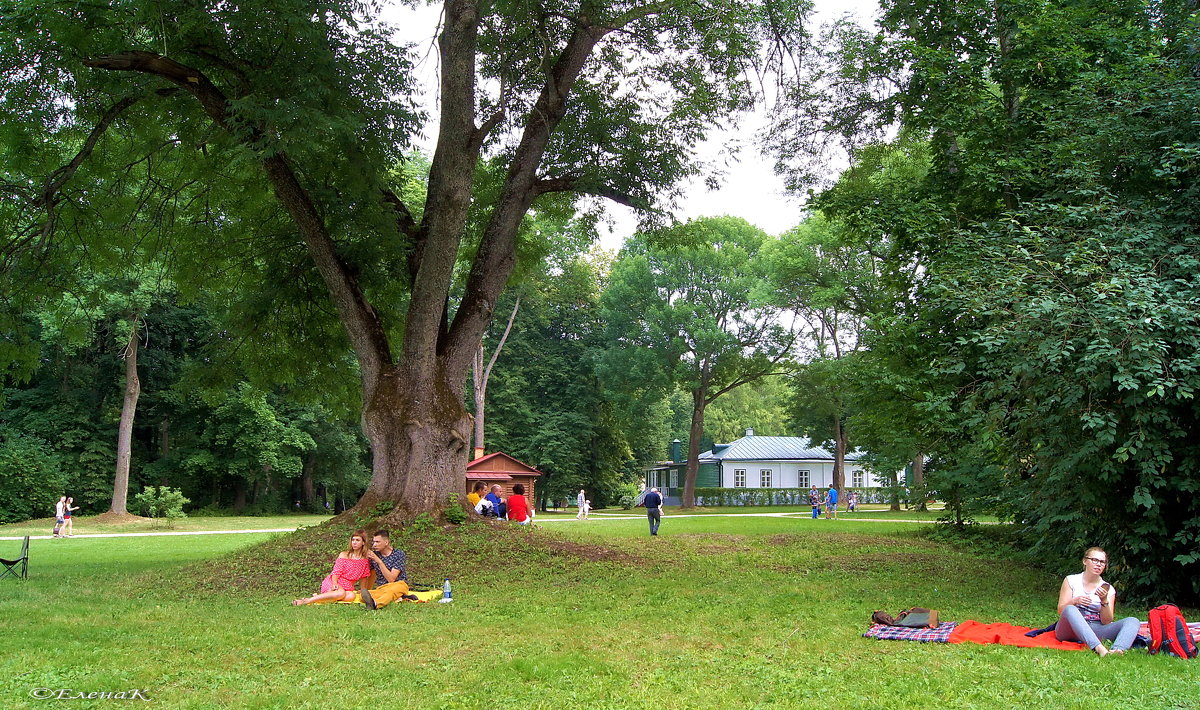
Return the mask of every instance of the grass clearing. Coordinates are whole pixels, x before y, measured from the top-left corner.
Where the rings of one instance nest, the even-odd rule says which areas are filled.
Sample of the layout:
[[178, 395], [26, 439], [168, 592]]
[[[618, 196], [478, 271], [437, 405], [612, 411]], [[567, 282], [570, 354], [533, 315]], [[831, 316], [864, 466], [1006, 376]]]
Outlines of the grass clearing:
[[[125, 521], [115, 522], [104, 516], [75, 516], [73, 525], [75, 535], [120, 533], [185, 532], [231, 530], [255, 530], [315, 526], [330, 520], [331, 515], [297, 514], [279, 516], [239, 516], [193, 517], [180, 518], [170, 527], [164, 519], [136, 518], [132, 516]], [[54, 517], [0, 526], [0, 537], [31, 536], [50, 535], [54, 527]]]
[[[1060, 575], [928, 539], [921, 524], [813, 521], [805, 518], [667, 516], [659, 539], [648, 538], [644, 519], [556, 523], [534, 531], [478, 524], [448, 529], [429, 527], [397, 536], [416, 580], [437, 583], [446, 573], [454, 577], [455, 604], [400, 604], [375, 613], [350, 605], [291, 608], [287, 601], [316, 587], [345, 538], [345, 530], [329, 526], [285, 534], [32, 541], [31, 580], [0, 585], [0, 612], [7, 624], [0, 638], [0, 706], [16, 708], [44, 706], [29, 695], [35, 687], [95, 692], [141, 689], [160, 708], [321, 708], [380, 704], [426, 707], [803, 707], [906, 708], [1085, 707], [1100, 699], [1114, 707], [1195, 707], [1196, 664], [1138, 653], [1102, 660], [1088, 653], [982, 646], [880, 642], [860, 638], [872, 609], [937, 606], [946, 618], [1049, 624]], [[111, 701], [76, 700], [69, 707], [111, 706]]]

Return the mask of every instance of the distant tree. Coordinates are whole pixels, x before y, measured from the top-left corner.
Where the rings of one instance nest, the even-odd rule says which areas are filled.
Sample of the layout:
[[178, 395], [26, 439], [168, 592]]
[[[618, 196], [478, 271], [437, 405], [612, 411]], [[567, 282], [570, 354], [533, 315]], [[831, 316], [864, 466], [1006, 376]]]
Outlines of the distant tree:
[[691, 416], [683, 506], [694, 507], [698, 460], [707, 406], [724, 394], [782, 370], [795, 337], [785, 321], [784, 309], [775, 303], [766, 281], [769, 272], [759, 254], [768, 236], [738, 217], [702, 218], [654, 235], [641, 235], [625, 246], [602, 300], [611, 346], [605, 354], [603, 367], [608, 383], [666, 392], [677, 385], [691, 396]]

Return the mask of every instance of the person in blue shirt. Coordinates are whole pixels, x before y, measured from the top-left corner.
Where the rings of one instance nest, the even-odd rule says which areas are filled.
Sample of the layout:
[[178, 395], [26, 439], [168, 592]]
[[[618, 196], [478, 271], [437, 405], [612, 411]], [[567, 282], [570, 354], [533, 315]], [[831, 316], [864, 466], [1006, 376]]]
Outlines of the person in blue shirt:
[[649, 522], [650, 532], [651, 536], [657, 536], [659, 527], [661, 522], [661, 510], [663, 503], [663, 498], [657, 488], [652, 488], [643, 501], [647, 510], [647, 514]]
[[828, 490], [827, 497], [826, 515], [827, 519], [837, 519], [838, 498], [839, 494], [837, 488], [831, 484]]

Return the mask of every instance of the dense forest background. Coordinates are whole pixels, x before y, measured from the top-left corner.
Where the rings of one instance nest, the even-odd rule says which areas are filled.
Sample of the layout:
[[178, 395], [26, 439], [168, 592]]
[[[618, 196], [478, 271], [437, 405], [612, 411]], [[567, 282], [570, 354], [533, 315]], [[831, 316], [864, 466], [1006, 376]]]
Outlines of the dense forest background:
[[[2, 23], [0, 350], [5, 386], [0, 414], [0, 517], [44, 516], [62, 490], [93, 512], [104, 510], [122, 479], [117, 430], [131, 424], [130, 485], [178, 485], [199, 508], [266, 512], [388, 498], [416, 510], [442, 510], [464, 454], [472, 406], [469, 357], [479, 342], [486, 363], [513, 322], [487, 382], [485, 449], [503, 450], [547, 472], [545, 496], [589, 487], [600, 505], [616, 498], [677, 437], [694, 452], [753, 426], [759, 434], [805, 434], [842, 452], [859, 446], [878, 472], [913, 467], [913, 486], [935, 488], [959, 526], [983, 512], [999, 515], [1034, 555], [1068, 560], [1093, 543], [1134, 574], [1128, 589], [1141, 597], [1200, 599], [1200, 103], [1200, 11], [1195, 0], [883, 2], [873, 27], [844, 22], [806, 32], [807, 2], [722, 2], [703, 12], [696, 5], [598, 3], [544, 15], [556, 53], [505, 39], [536, 24], [524, 8], [447, 2], [440, 143], [430, 157], [411, 149], [425, 116], [413, 102], [412, 50], [357, 22], [373, 5], [334, 2], [327, 18], [289, 7], [194, 5], [167, 19], [149, 2], [115, 15], [92, 6], [23, 4]], [[738, 218], [671, 219], [670, 201], [682, 178], [709, 177], [695, 152], [708, 130], [771, 97], [765, 143], [796, 195], [809, 194], [807, 217], [784, 235], [768, 235]], [[594, 251], [600, 197], [640, 210], [643, 226], [617, 255]], [[839, 150], [851, 161], [836, 179], [822, 172]], [[291, 38], [282, 60], [274, 36]]]

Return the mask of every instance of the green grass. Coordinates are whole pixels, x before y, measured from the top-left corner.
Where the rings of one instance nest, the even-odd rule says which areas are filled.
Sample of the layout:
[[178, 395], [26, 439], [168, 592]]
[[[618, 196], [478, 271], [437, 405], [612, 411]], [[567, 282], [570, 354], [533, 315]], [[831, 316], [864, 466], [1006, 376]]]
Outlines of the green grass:
[[[169, 527], [164, 519], [140, 519], [127, 522], [107, 522], [97, 516], [74, 517], [74, 534], [160, 532], [183, 532], [229, 530], [255, 530], [318, 525], [330, 519], [330, 515], [295, 514], [279, 516], [240, 516], [194, 517], [181, 518]], [[14, 524], [0, 525], [0, 537], [51, 534], [55, 523], [53, 517]]]
[[[30, 581], [0, 583], [0, 708], [44, 707], [28, 693], [38, 687], [114, 692], [138, 688], [164, 708], [310, 708], [388, 706], [429, 708], [722, 707], [980, 708], [1195, 707], [1195, 664], [1138, 653], [1102, 660], [1089, 653], [979, 646], [881, 642], [860, 638], [872, 610], [933, 605], [947, 618], [1043, 625], [1050, 622], [1061, 571], [1051, 573], [928, 539], [921, 524], [816, 521], [800, 518], [667, 516], [659, 539], [648, 538], [644, 519], [557, 523], [532, 532], [481, 524], [400, 534], [415, 579], [435, 582], [448, 573], [455, 581], [455, 604], [398, 605], [373, 613], [347, 605], [291, 608], [288, 600], [315, 587], [344, 538], [344, 529], [325, 527], [293, 534], [33, 541]], [[112, 706], [112, 701], [78, 701], [68, 707]]]

